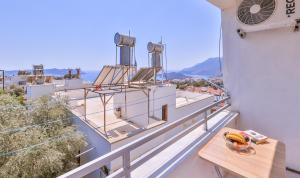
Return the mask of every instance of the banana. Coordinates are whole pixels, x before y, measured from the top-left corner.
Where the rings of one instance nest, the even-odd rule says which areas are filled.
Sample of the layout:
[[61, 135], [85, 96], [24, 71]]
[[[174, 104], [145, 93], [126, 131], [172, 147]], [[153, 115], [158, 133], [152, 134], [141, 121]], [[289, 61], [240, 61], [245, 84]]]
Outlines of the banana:
[[239, 133], [229, 133], [236, 136], [237, 136], [246, 141], [243, 135]]
[[226, 138], [242, 144], [247, 144], [247, 143], [244, 137], [240, 134], [232, 133], [228, 133], [227, 135], [226, 133]]

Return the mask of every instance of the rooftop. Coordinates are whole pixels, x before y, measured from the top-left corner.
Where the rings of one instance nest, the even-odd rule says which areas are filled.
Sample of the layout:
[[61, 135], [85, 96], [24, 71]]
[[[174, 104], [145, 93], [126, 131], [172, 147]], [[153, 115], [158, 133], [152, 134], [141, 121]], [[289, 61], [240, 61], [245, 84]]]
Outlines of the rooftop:
[[[140, 125], [129, 120], [123, 119], [117, 117], [114, 112], [113, 99], [109, 100], [106, 106], [105, 115], [106, 113], [106, 128], [104, 128], [104, 107], [99, 96], [94, 93], [90, 93], [86, 101], [86, 116], [85, 118], [84, 105], [84, 92], [81, 88], [77, 90], [72, 90], [56, 92], [56, 95], [67, 96], [69, 99], [69, 105], [72, 113], [86, 123], [92, 128], [96, 131], [108, 141], [111, 143], [114, 143], [122, 140], [137, 134], [146, 130], [151, 129], [166, 123], [166, 121], [160, 120], [156, 118], [151, 117], [149, 118], [147, 127], [140, 126]], [[213, 95], [205, 94], [198, 94], [190, 92], [180, 91], [176, 91], [176, 108], [185, 106], [210, 97]]]

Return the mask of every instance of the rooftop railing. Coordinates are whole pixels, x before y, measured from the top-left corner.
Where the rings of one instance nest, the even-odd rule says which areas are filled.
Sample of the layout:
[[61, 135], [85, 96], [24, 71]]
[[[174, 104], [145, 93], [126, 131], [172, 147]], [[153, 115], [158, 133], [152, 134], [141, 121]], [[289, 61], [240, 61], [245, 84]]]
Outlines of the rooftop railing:
[[[207, 132], [208, 128], [208, 121], [216, 115], [230, 106], [229, 102], [228, 104], [229, 97], [225, 97], [225, 98], [211, 104], [187, 116], [177, 120], [159, 129], [132, 142], [117, 149], [106, 154], [87, 163], [60, 176], [59, 178], [76, 178], [85, 176], [99, 169], [104, 166], [108, 165], [114, 160], [118, 158], [122, 157], [123, 163], [122, 167], [108, 176], [112, 178], [119, 177], [131, 178], [131, 172], [157, 154], [175, 142], [189, 133], [196, 128], [204, 124], [204, 128]], [[203, 119], [199, 120], [166, 141], [162, 143], [153, 149], [147, 152], [131, 162], [130, 159], [130, 153], [137, 148], [148, 142], [169, 131], [187, 122], [200, 115], [204, 115]], [[220, 105], [220, 104], [224, 104], [214, 112], [208, 115], [208, 111]]]

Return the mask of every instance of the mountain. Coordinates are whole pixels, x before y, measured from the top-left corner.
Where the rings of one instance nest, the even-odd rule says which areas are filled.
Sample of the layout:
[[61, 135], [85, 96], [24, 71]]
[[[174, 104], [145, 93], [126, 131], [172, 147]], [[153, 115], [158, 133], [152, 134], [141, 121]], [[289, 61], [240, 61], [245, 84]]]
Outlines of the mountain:
[[[220, 75], [219, 58], [215, 57], [217, 58], [210, 58], [206, 60], [203, 62], [197, 64], [191, 67], [183, 69], [179, 73], [186, 75], [194, 75], [207, 76], [211, 77], [212, 76], [216, 76]], [[222, 62], [222, 59], [221, 60]]]
[[[206, 60], [191, 67], [183, 69], [183, 70], [176, 72], [172, 72], [168, 73], [168, 79], [172, 80], [173, 79], [182, 79], [189, 78], [193, 76], [209, 77], [218, 76], [220, 75], [219, 58], [215, 57], [217, 58], [210, 58]], [[222, 59], [221, 60], [222, 62]]]

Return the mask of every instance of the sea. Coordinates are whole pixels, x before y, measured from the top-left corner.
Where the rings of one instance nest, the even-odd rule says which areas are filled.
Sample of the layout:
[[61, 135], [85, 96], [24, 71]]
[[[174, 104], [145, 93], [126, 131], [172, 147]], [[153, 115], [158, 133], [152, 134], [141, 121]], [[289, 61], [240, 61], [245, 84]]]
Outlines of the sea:
[[[98, 75], [100, 71], [82, 71], [81, 76], [81, 78], [85, 81], [90, 82], [94, 82]], [[45, 75], [58, 76], [63, 76], [67, 73], [67, 69], [46, 69], [45, 71]], [[5, 71], [5, 76], [16, 76], [18, 72], [17, 70], [13, 70], [9, 71]], [[26, 71], [30, 71], [32, 70], [28, 70]], [[75, 71], [72, 72], [75, 73]]]
[[90, 82], [94, 82], [97, 77], [98, 77], [99, 73], [99, 71], [85, 71], [85, 73], [84, 71], [82, 75], [81, 73], [81, 78], [85, 81]]

